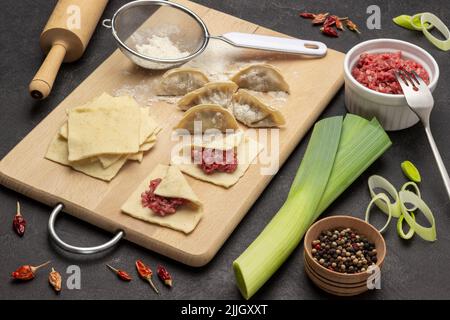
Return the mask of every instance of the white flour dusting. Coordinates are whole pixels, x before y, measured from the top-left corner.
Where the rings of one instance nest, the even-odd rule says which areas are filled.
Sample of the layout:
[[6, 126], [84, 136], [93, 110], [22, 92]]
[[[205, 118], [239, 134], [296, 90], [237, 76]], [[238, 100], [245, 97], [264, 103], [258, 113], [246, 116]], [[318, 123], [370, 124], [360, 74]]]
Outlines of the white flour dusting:
[[[199, 69], [205, 73], [211, 81], [227, 81], [234, 74], [242, 68], [250, 64], [257, 63], [266, 63], [270, 56], [265, 53], [260, 54], [256, 51], [252, 51], [233, 47], [220, 41], [210, 41], [206, 50], [196, 58], [188, 62], [185, 66]], [[114, 96], [129, 95], [135, 98], [137, 102], [144, 106], [150, 106], [158, 102], [163, 102], [171, 104], [176, 104], [180, 97], [176, 96], [157, 96], [161, 76], [150, 76], [147, 80], [143, 80], [136, 84], [124, 84], [113, 92]], [[249, 91], [267, 104], [279, 108], [283, 106], [288, 98], [288, 94], [284, 92], [269, 92], [265, 93], [253, 91]], [[162, 54], [164, 46], [170, 46], [165, 40], [160, 39], [168, 37], [152, 36], [158, 38], [153, 44], [157, 43], [161, 44], [159, 54]], [[137, 69], [122, 71], [128, 76], [139, 71], [138, 67]], [[171, 43], [179, 53], [177, 54], [183, 54]], [[141, 50], [149, 50], [150, 46]]]
[[217, 41], [211, 40], [208, 45], [205, 51], [197, 57], [187, 63], [186, 66], [201, 69], [209, 77], [211, 81], [220, 81], [229, 80], [230, 77], [245, 65], [256, 63], [263, 63], [267, 61], [262, 60], [248, 59], [249, 57], [248, 50], [237, 48], [221, 41]]
[[289, 94], [285, 92], [281, 91], [260, 92], [246, 89], [248, 92], [256, 97], [266, 104], [279, 109], [280, 108], [285, 104], [288, 98]]
[[136, 44], [136, 50], [141, 54], [150, 57], [154, 58], [171, 59], [176, 59], [188, 56], [190, 53], [186, 51], [182, 51], [171, 41], [169, 37], [153, 35], [148, 38], [141, 44]]

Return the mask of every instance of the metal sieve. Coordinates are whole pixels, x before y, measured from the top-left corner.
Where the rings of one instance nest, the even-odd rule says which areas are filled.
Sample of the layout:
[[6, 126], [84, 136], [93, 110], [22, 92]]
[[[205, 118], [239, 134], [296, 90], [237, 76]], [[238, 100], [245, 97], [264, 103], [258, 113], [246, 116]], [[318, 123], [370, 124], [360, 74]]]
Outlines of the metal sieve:
[[199, 16], [189, 9], [181, 5], [167, 1], [145, 0], [137, 0], [124, 5], [113, 15], [112, 19], [105, 19], [102, 25], [112, 29], [112, 33], [121, 51], [136, 64], [146, 69], [168, 69], [185, 63], [202, 53], [206, 48], [210, 39], [216, 39], [224, 41], [233, 46], [238, 47], [286, 53], [321, 57], [326, 55], [327, 49], [326, 45], [320, 42], [243, 33], [232, 32], [217, 36], [210, 35], [206, 25]]

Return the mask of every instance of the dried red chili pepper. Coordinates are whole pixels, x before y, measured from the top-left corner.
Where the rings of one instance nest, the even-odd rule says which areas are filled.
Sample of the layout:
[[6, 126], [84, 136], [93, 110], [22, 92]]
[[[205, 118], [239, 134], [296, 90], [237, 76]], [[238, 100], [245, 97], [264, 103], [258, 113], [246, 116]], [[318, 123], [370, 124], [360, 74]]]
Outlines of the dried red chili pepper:
[[50, 261], [48, 261], [38, 266], [24, 265], [20, 267], [10, 275], [14, 278], [13, 279], [25, 281], [31, 280], [35, 278], [36, 273], [38, 269], [50, 263]]
[[344, 31], [345, 30], [343, 24], [343, 18], [340, 18], [336, 16], [334, 16], [335, 18], [335, 22], [336, 28], [342, 31]]
[[333, 37], [338, 37], [338, 33], [337, 32], [334, 28], [330, 27], [323, 27], [319, 30], [321, 30], [321, 32], [328, 36]]
[[124, 270], [120, 270], [113, 267], [107, 264], [106, 266], [110, 269], [117, 274], [118, 278], [119, 278], [124, 281], [131, 281], [132, 279], [130, 275], [126, 272]]
[[318, 13], [320, 14], [315, 14], [313, 21], [312, 19], [312, 24], [320, 24], [324, 23], [325, 20], [329, 14], [330, 13]]
[[360, 34], [361, 33], [358, 28], [356, 24], [349, 19], [346, 20], [346, 25], [349, 30], [354, 31]]
[[307, 12], [302, 12], [304, 13], [299, 13], [299, 17], [300, 16], [307, 19], [313, 19], [315, 18], [315, 14]]
[[50, 284], [56, 292], [60, 292], [62, 287], [62, 278], [59, 272], [57, 272], [53, 267], [52, 270], [49, 274], [49, 278], [48, 279]]
[[333, 15], [329, 15], [331, 16], [327, 16], [323, 23], [323, 28], [326, 28], [331, 27], [336, 24], [336, 19], [337, 17]]
[[149, 282], [149, 283], [153, 289], [158, 295], [159, 293], [159, 292], [152, 280], [152, 277], [153, 273], [151, 269], [140, 260], [137, 260], [135, 264], [136, 264], [136, 268], [141, 278]]
[[17, 202], [17, 211], [15, 216], [13, 220], [13, 228], [17, 234], [21, 237], [23, 236], [25, 232], [26, 222], [21, 213], [20, 208], [20, 204], [18, 200]]
[[165, 267], [158, 265], [157, 269], [157, 273], [159, 277], [164, 283], [166, 285], [170, 287], [172, 287], [173, 283], [172, 277]]

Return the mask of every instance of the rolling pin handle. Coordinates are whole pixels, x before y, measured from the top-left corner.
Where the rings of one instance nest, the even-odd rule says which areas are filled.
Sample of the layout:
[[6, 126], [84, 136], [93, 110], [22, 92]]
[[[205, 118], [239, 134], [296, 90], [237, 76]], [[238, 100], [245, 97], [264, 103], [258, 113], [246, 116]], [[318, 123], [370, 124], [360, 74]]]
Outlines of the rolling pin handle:
[[66, 54], [66, 47], [62, 44], [54, 44], [50, 50], [48, 54], [40, 68], [31, 82], [29, 86], [29, 91], [31, 96], [36, 99], [44, 99], [49, 95], [59, 69], [63, 61]]
[[53, 241], [61, 248], [72, 253], [85, 254], [85, 255], [98, 253], [106, 250], [112, 247], [120, 241], [124, 236], [124, 231], [120, 230], [116, 234], [113, 238], [104, 244], [92, 247], [77, 247], [66, 243], [56, 234], [55, 227], [55, 222], [58, 215], [64, 208], [64, 206], [62, 203], [58, 203], [51, 213], [49, 219], [48, 226], [49, 234]]

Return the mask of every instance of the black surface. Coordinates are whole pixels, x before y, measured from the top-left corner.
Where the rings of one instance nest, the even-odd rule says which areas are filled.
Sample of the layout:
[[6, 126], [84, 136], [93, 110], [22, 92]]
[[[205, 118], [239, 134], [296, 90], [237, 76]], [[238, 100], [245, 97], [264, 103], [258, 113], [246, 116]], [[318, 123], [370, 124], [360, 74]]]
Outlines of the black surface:
[[[185, 266], [124, 241], [115, 250], [96, 256], [79, 256], [62, 252], [51, 244], [47, 236], [47, 221], [50, 208], [0, 186], [0, 299], [38, 298], [49, 299], [232, 299], [241, 297], [236, 287], [231, 263], [257, 236], [283, 202], [303, 154], [309, 135], [295, 150], [265, 191], [210, 264], [198, 269]], [[389, 37], [410, 41], [429, 51], [436, 58], [441, 70], [440, 80], [434, 96], [436, 102], [431, 121], [433, 133], [447, 166], [450, 167], [449, 122], [450, 53], [437, 50], [418, 32], [413, 32], [394, 26], [390, 19], [400, 14], [430, 11], [441, 17], [449, 25], [450, 7], [442, 1], [362, 1], [358, 0], [348, 1], [301, 1], [231, 0], [225, 1], [203, 0], [197, 2], [292, 36], [323, 41], [331, 48], [345, 52], [360, 41], [374, 38]], [[388, 252], [382, 276], [382, 289], [357, 297], [365, 299], [398, 299], [409, 298], [426, 299], [450, 297], [450, 278], [446, 275], [450, 263], [449, 238], [450, 222], [450, 205], [421, 125], [390, 134], [394, 146], [350, 187], [323, 215], [346, 214], [362, 217], [369, 198], [366, 183], [369, 175], [377, 173], [389, 178], [398, 187], [405, 181], [399, 166], [404, 159], [412, 160], [419, 168], [423, 177], [421, 188], [424, 197], [435, 214], [437, 222], [438, 239], [437, 243], [428, 243], [418, 238], [405, 242], [398, 238], [393, 223], [385, 234]], [[56, 1], [3, 0], [1, 12], [1, 74], [0, 157], [4, 156], [116, 48], [109, 30], [98, 27], [82, 59], [75, 63], [63, 65], [49, 99], [37, 103], [28, 96], [27, 87], [43, 58], [38, 45], [39, 35]], [[300, 246], [254, 298], [261, 299], [324, 299], [332, 297], [317, 289], [307, 278], [303, 269], [301, 248]], [[57, 298], [47, 284], [47, 270], [43, 270], [33, 282], [16, 284], [10, 280], [10, 272], [20, 265], [28, 263], [37, 264], [51, 259], [57, 270], [64, 272], [68, 265], [80, 265], [82, 275], [81, 290], [65, 289]], [[173, 273], [175, 286], [170, 292], [156, 280], [163, 294], [157, 297], [146, 284], [138, 280], [130, 283], [119, 282], [105, 267], [105, 262], [134, 272], [133, 262], [140, 257], [154, 267], [160, 262]], [[341, 16], [350, 15], [361, 27], [363, 33], [359, 36], [347, 30], [339, 39], [324, 38], [309, 22], [298, 17], [297, 13], [304, 10], [313, 11], [330, 11]], [[59, 219], [57, 228], [62, 238], [76, 245], [92, 245], [104, 242], [110, 235], [75, 218], [64, 216]], [[16, 200], [20, 200], [28, 225], [26, 235], [20, 239], [11, 231], [11, 220], [14, 214]], [[366, 9], [369, 4], [379, 4], [382, 14], [382, 29], [373, 31], [365, 28]], [[345, 114], [343, 89], [341, 89], [321, 117]], [[103, 17], [109, 17], [126, 1], [112, 0]]]

